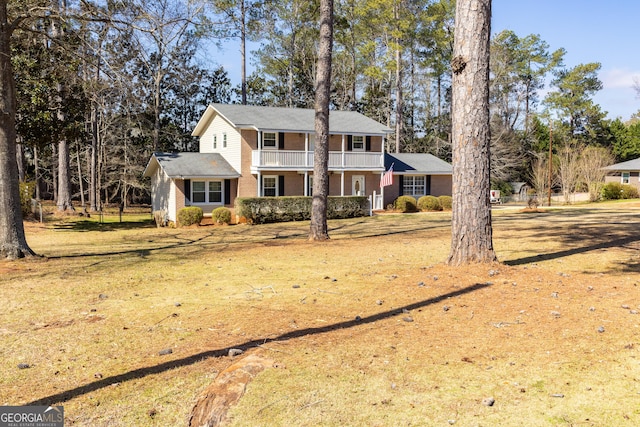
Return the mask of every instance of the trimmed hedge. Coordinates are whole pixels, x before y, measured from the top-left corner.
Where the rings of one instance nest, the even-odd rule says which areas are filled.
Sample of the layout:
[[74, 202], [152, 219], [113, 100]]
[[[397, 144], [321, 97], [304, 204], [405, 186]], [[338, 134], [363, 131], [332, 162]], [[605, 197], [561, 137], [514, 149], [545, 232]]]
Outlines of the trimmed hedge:
[[443, 208], [438, 198], [432, 195], [428, 195], [422, 196], [418, 199], [417, 205], [420, 210], [425, 211], [441, 211]]
[[[235, 203], [235, 211], [237, 216], [245, 219], [247, 223], [257, 224], [309, 220], [311, 216], [312, 197], [296, 196], [283, 196], [281, 197], [270, 197], [236, 198]], [[368, 215], [369, 206], [367, 197], [361, 196], [328, 196], [327, 219], [337, 219], [358, 217]]]
[[411, 212], [416, 212], [418, 209], [417, 202], [415, 198], [411, 196], [400, 196], [395, 200], [394, 205], [395, 209], [399, 210], [404, 213]]
[[443, 209], [448, 210], [452, 209], [452, 196], [442, 195], [443, 196], [438, 196], [438, 199]]
[[212, 219], [213, 223], [218, 225], [227, 224], [227, 225], [231, 223], [231, 212], [228, 208], [224, 207], [218, 207], [212, 211]]
[[601, 194], [604, 200], [631, 199], [639, 197], [638, 189], [632, 185], [619, 183], [620, 182], [609, 182], [602, 187]]
[[196, 224], [200, 224], [203, 217], [203, 212], [202, 208], [198, 207], [190, 206], [192, 207], [185, 207], [179, 210], [177, 216], [178, 223], [180, 227], [186, 226], [190, 226]]
[[638, 188], [632, 185], [626, 184], [624, 184], [622, 190], [621, 198], [624, 199], [635, 199], [640, 197], [639, 193]]

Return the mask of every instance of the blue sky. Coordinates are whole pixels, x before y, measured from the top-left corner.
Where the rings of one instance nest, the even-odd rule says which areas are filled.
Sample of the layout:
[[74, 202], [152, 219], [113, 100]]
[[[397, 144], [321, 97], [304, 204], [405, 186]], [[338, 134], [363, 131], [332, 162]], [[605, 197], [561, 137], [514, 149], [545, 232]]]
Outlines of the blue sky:
[[[601, 106], [602, 110], [608, 112], [608, 118], [627, 120], [640, 109], [640, 102], [633, 87], [635, 77], [640, 81], [640, 55], [638, 51], [640, 32], [637, 22], [640, 15], [640, 0], [615, 0], [608, 2], [600, 0], [493, 0], [492, 9], [492, 35], [506, 29], [514, 31], [520, 38], [532, 34], [537, 34], [548, 44], [551, 52], [563, 47], [567, 52], [564, 61], [566, 67], [573, 67], [583, 63], [598, 62], [602, 65], [599, 76], [605, 87], [594, 97], [594, 101]], [[215, 58], [229, 73], [234, 85], [239, 83], [240, 66], [236, 41], [225, 42], [225, 47]], [[253, 69], [249, 53], [248, 69], [250, 73]], [[255, 49], [257, 45], [253, 44], [248, 49]]]
[[609, 2], [592, 0], [492, 0], [492, 35], [506, 29], [514, 31], [520, 38], [535, 33], [549, 45], [551, 51], [563, 48], [567, 51], [564, 62], [567, 68], [583, 63], [598, 62], [602, 65], [599, 75], [604, 87], [594, 98], [595, 102], [600, 105], [603, 111], [607, 111], [610, 119], [620, 118], [626, 120], [640, 109], [640, 102], [633, 87], [635, 77], [640, 81], [640, 56], [638, 52], [638, 43], [640, 39], [640, 29], [637, 22], [640, 15], [640, 0], [614, 0]]

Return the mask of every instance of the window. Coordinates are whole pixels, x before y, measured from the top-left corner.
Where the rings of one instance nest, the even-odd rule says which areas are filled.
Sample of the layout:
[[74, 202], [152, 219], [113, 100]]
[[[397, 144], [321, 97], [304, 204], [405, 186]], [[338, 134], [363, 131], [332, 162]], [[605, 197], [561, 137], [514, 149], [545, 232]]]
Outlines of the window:
[[263, 196], [268, 197], [273, 197], [277, 196], [278, 192], [277, 185], [278, 180], [277, 176], [263, 176]]
[[206, 198], [205, 187], [205, 181], [193, 181], [192, 184], [192, 197], [191, 199], [193, 203], [205, 203]]
[[621, 177], [622, 175], [622, 184], [629, 184], [630, 180], [630, 173], [628, 172], [622, 172]]
[[273, 148], [273, 149], [277, 148], [277, 137], [276, 133], [272, 132], [264, 132], [263, 135], [263, 148]]
[[223, 184], [221, 180], [217, 181], [191, 181], [191, 200], [193, 204], [219, 203], [223, 203]]
[[364, 137], [362, 136], [353, 136], [352, 139], [352, 150], [355, 151], [365, 151]]
[[403, 181], [403, 195], [418, 196], [426, 195], [425, 180], [425, 176], [404, 176]]
[[217, 149], [217, 134], [214, 134], [213, 137], [213, 148], [214, 150]]
[[227, 134], [225, 133], [223, 133], [223, 148], [227, 148]]
[[207, 183], [209, 187], [208, 199], [209, 203], [222, 203], [222, 181], [211, 181]]

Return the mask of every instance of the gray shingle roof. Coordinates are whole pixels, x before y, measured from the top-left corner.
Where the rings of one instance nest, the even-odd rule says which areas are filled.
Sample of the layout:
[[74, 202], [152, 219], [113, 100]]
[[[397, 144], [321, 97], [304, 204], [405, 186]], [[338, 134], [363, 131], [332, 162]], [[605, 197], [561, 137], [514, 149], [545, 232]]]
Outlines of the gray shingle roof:
[[218, 153], [203, 153], [181, 152], [179, 153], [154, 153], [145, 170], [144, 175], [148, 176], [152, 175], [155, 170], [156, 166], [161, 167], [170, 178], [236, 178], [241, 175]]
[[[237, 104], [213, 104], [210, 106], [235, 126], [239, 128], [249, 128], [266, 131], [306, 132], [311, 133], [315, 131], [315, 113], [313, 109], [305, 109], [241, 105]], [[330, 133], [339, 134], [385, 135], [392, 132], [390, 128], [357, 112], [351, 111], [336, 111], [332, 110], [329, 117]]]
[[631, 160], [624, 162], [619, 163], [609, 166], [605, 167], [604, 169], [612, 171], [640, 171], [640, 158], [636, 158], [638, 159]]
[[385, 169], [387, 169], [393, 164], [394, 173], [411, 175], [412, 174], [439, 175], [452, 175], [452, 167], [449, 163], [430, 154], [422, 153], [398, 153], [388, 154], [385, 154]]

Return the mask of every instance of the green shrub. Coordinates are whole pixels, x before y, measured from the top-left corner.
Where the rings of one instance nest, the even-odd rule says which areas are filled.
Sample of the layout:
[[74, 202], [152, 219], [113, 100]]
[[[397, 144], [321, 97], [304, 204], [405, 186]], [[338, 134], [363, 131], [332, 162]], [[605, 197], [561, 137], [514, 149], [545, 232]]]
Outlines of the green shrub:
[[621, 198], [623, 191], [623, 185], [618, 182], [609, 182], [603, 186], [601, 191], [601, 195], [604, 200], [616, 200]]
[[218, 207], [212, 211], [212, 221], [216, 224], [220, 225], [225, 224], [230, 224], [231, 220], [231, 212], [228, 208], [224, 207]]
[[401, 196], [396, 199], [394, 203], [395, 209], [399, 210], [404, 213], [411, 212], [415, 212], [418, 210], [417, 206], [417, 202], [415, 198], [411, 196]]
[[510, 183], [503, 181], [495, 180], [491, 180], [491, 189], [494, 190], [498, 190], [500, 191], [502, 196], [507, 197], [513, 194], [513, 187]]
[[431, 195], [427, 195], [419, 198], [417, 202], [418, 208], [423, 211], [441, 211], [443, 208], [440, 203], [437, 197]]
[[32, 213], [32, 200], [35, 195], [35, 182], [20, 182], [19, 186], [20, 192], [20, 198], [21, 210], [23, 218], [31, 217]]
[[[294, 221], [309, 220], [311, 215], [312, 198], [303, 196], [286, 196], [284, 197], [268, 197], [236, 198], [235, 205], [235, 211], [240, 220], [252, 224], [257, 224]], [[367, 197], [359, 196], [329, 196], [327, 203], [327, 219], [353, 218], [368, 215], [369, 203]]]
[[186, 226], [190, 226], [196, 224], [200, 224], [203, 217], [203, 210], [199, 207], [192, 206], [179, 209], [177, 217], [179, 226], [183, 227]]
[[632, 185], [627, 184], [623, 184], [622, 189], [621, 198], [624, 199], [632, 199], [639, 198], [639, 193], [638, 188]]
[[443, 209], [448, 210], [452, 209], [452, 196], [443, 195], [438, 197], [439, 202]]

